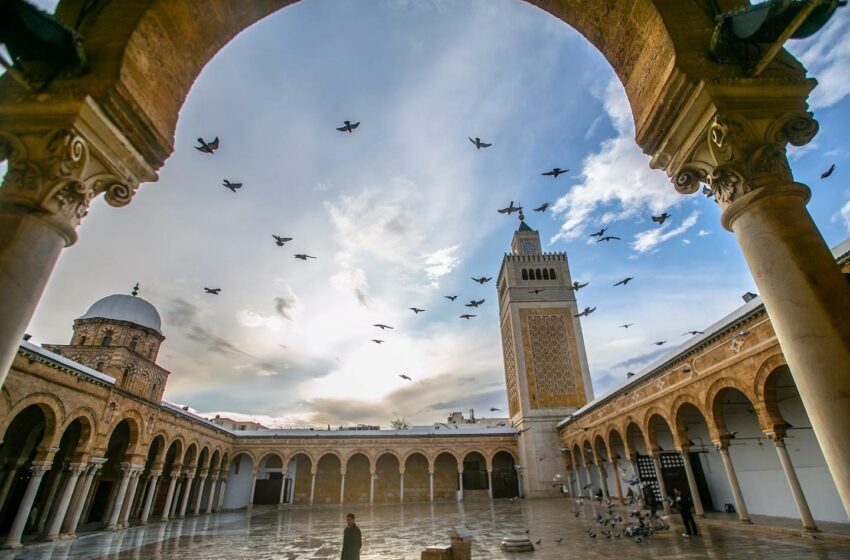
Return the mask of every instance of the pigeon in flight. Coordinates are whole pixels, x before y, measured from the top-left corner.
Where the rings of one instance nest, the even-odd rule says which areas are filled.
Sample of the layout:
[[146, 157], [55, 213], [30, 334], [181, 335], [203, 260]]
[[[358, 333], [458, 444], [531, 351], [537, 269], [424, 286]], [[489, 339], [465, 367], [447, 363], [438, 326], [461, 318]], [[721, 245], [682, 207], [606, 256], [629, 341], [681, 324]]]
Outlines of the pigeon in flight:
[[586, 307], [583, 311], [573, 316], [575, 317], [588, 316], [596, 310], [596, 307], [590, 308], [591, 307]]
[[345, 132], [352, 133], [354, 129], [355, 129], [359, 126], [360, 122], [353, 123], [350, 121], [346, 120], [342, 122], [345, 124], [341, 127], [338, 127], [337, 130], [341, 132]]
[[602, 228], [601, 230], [595, 233], [590, 234], [591, 237], [600, 237], [610, 228]]
[[658, 216], [651, 216], [652, 221], [659, 224], [660, 225], [664, 223], [670, 216], [667, 212], [665, 212]]
[[667, 341], [666, 340], [664, 341], [658, 341], [653, 343], [654, 345], [659, 346], [666, 344]]
[[513, 201], [511, 201], [508, 207], [497, 210], [498, 213], [508, 214], [509, 215], [515, 212], [521, 211], [524, 208], [521, 206], [516, 206], [516, 208], [513, 204]]
[[309, 257], [309, 259], [315, 259], [318, 257], [308, 255], [306, 254], [297, 254], [293, 257], [306, 261]]
[[380, 344], [384, 342], [384, 340], [376, 339], [372, 339], [373, 342], [377, 344]]
[[569, 169], [563, 169], [556, 167], [549, 171], [545, 172], [540, 175], [547, 176], [553, 176], [551, 177], [556, 178], [561, 174], [563, 174], [569, 171]]
[[698, 334], [704, 334], [704, 331], [694, 330], [692, 331], [690, 331], [683, 333], [683, 336], [688, 335], [694, 336]]
[[416, 314], [418, 314], [425, 311], [425, 309], [415, 308], [417, 307], [412, 307], [408, 309], [412, 311]]
[[403, 379], [408, 381], [412, 381], [412, 378], [411, 378], [405, 374], [399, 374], [399, 377]]
[[467, 307], [477, 307], [484, 303], [486, 299], [481, 299], [483, 300], [472, 300], [467, 304], [464, 305]]
[[204, 287], [204, 289], [207, 294], [218, 295], [220, 294], [221, 288], [210, 288]]
[[533, 211], [538, 212], [545, 212], [550, 205], [550, 202], [546, 202], [537, 208], [534, 208]]
[[836, 166], [835, 164], [831, 164], [829, 168], [821, 174], [821, 179], [825, 179], [829, 177], [833, 174], [834, 171]]
[[442, 296], [445, 298], [451, 301], [455, 301], [458, 296], [456, 295], [452, 296]]
[[501, 412], [501, 410], [497, 408], [491, 407], [489, 410], [492, 412]]
[[635, 278], [633, 277], [628, 277], [614, 284], [615, 288], [617, 286], [623, 285], [624, 286], [628, 284], [628, 282], [629, 282]]
[[546, 290], [541, 288], [542, 289], [537, 289], [529, 291], [528, 293], [537, 295], [538, 294]]
[[471, 314], [464, 314], [458, 317], [460, 318], [469, 320], [470, 318], [477, 317], [477, 315]]
[[627, 375], [627, 379], [628, 379], [634, 376], [635, 374], [636, 373], [629, 371], [631, 372], [627, 372], [626, 377]]
[[383, 324], [375, 324], [372, 326], [377, 327], [383, 330], [388, 329], [392, 330], [393, 328], [393, 327]]
[[749, 335], [751, 331], [747, 330], [743, 330], [735, 335], [735, 337], [745, 337]]
[[219, 149], [219, 140], [216, 136], [215, 139], [208, 143], [202, 138], [198, 138], [197, 141], [201, 146], [195, 146], [196, 149], [204, 153], [213, 154], [215, 150]]
[[579, 281], [574, 281], [572, 285], [569, 289], [574, 290], [572, 291], [577, 291], [585, 287], [589, 284], [588, 282], [582, 283], [577, 282]]
[[225, 179], [222, 184], [225, 187], [229, 189], [233, 192], [235, 193], [239, 189], [242, 187], [243, 183], [235, 183]]
[[483, 285], [484, 284], [492, 279], [492, 277], [483, 277], [483, 276], [479, 278], [472, 277], [471, 279]]
[[292, 241], [292, 238], [278, 236], [273, 234], [273, 237], [277, 246], [283, 246], [287, 242]]
[[618, 326], [621, 328], [627, 329], [635, 323], [627, 323], [629, 324], [625, 324]]
[[615, 240], [620, 240], [621, 238], [614, 236], [608, 236], [604, 237], [602, 237], [596, 241], [599, 242]]
[[489, 147], [493, 144], [490, 143], [485, 143], [481, 141], [479, 137], [473, 138], [469, 137], [470, 142], [472, 142], [478, 150]]

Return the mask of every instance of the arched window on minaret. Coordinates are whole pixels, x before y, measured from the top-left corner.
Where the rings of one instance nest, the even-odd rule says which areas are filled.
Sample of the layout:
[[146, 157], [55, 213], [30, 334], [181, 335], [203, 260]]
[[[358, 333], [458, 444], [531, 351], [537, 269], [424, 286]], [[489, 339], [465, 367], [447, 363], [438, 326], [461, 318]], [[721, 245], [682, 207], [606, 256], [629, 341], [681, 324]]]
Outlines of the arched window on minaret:
[[528, 270], [526, 269], [522, 269], [521, 274], [523, 280], [527, 280], [529, 279], [528, 274]]
[[114, 332], [110, 330], [106, 330], [108, 331], [105, 331], [104, 337], [102, 341], [101, 346], [105, 347], [109, 347], [112, 341], [113, 333]]
[[549, 280], [549, 274], [548, 269], [546, 269], [544, 268], [542, 272], [543, 274], [543, 279], [545, 280]]
[[79, 345], [85, 345], [86, 340], [86, 336], [84, 335], [82, 335], [79, 340]]
[[555, 280], [556, 278], [556, 274], [555, 269], [551, 268], [553, 269], [549, 269], [549, 275], [551, 280]]
[[139, 340], [137, 336], [133, 336], [129, 344], [130, 349], [135, 351]]
[[536, 279], [538, 280], [542, 280], [542, 274], [540, 269], [536, 269], [535, 274]]

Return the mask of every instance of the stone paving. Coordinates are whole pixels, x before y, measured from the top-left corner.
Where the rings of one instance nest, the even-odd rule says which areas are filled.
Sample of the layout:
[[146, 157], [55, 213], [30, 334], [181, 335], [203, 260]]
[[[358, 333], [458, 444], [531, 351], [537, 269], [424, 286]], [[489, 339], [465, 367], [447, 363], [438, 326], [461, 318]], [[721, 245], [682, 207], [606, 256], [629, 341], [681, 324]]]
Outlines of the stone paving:
[[[724, 527], [704, 527], [700, 537], [685, 539], [676, 531], [659, 532], [641, 545], [625, 539], [591, 539], [585, 533], [599, 506], [587, 504], [578, 518], [573, 515], [573, 502], [569, 500], [539, 500], [515, 503], [509, 501], [394, 505], [353, 505], [283, 510], [257, 509], [250, 513], [232, 512], [131, 528], [123, 531], [90, 533], [73, 540], [29, 545], [22, 550], [0, 552], [0, 560], [81, 560], [85, 559], [136, 560], [256, 560], [324, 559], [339, 558], [344, 514], [349, 510], [356, 513], [363, 533], [363, 560], [417, 560], [423, 548], [436, 545], [448, 546], [448, 530], [457, 525], [465, 525], [474, 535], [473, 558], [477, 560], [508, 559], [544, 560], [621, 558], [650, 559], [745, 559], [822, 560], [850, 559], [850, 546], [834, 545], [798, 538], [766, 535]], [[504, 534], [522, 534], [525, 528], [530, 528], [530, 538], [543, 540], [534, 553], [507, 554], [500, 551], [498, 545]], [[564, 537], [561, 545], [554, 542], [557, 537]]]

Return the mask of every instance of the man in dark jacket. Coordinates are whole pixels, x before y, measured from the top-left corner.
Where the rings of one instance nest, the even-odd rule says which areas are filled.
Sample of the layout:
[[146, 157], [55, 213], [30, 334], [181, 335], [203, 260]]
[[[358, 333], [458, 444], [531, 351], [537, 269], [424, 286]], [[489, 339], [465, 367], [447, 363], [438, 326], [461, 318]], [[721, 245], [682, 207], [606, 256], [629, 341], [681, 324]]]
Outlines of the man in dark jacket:
[[362, 547], [361, 532], [359, 528], [355, 523], [355, 515], [349, 512], [346, 516], [346, 527], [344, 530], [343, 545], [342, 549], [341, 560], [359, 560], [361, 547]]
[[683, 492], [678, 488], [674, 488], [675, 504], [681, 515], [685, 530], [684, 537], [688, 537], [692, 535], [698, 535], [697, 528], [691, 509], [692, 505], [692, 501], [689, 495]]

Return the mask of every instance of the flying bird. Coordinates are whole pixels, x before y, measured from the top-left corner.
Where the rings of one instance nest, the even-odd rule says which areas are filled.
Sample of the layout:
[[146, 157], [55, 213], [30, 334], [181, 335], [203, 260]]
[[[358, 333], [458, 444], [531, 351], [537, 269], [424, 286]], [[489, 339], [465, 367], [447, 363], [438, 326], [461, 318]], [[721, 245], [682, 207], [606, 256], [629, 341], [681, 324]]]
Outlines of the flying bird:
[[493, 144], [490, 143], [485, 143], [481, 141], [478, 137], [474, 138], [468, 137], [469, 139], [478, 150], [489, 147]]
[[442, 296], [445, 298], [451, 301], [455, 301], [458, 296], [456, 295], [452, 296]]
[[831, 176], [833, 173], [835, 169], [836, 165], [834, 164], [835, 163], [831, 164], [829, 168], [821, 174], [821, 179], [825, 179]]
[[208, 143], [202, 138], [197, 138], [197, 142], [201, 145], [194, 147], [199, 151], [206, 153], [213, 154], [215, 150], [219, 149], [219, 140], [216, 136], [215, 139]]
[[235, 193], [236, 191], [242, 187], [243, 183], [235, 183], [230, 181], [226, 179], [224, 179], [222, 185], [230, 190]]
[[631, 325], [632, 327], [634, 323], [629, 323], [621, 325], [618, 327], [628, 329]]
[[484, 284], [492, 279], [492, 277], [483, 277], [483, 276], [479, 278], [472, 277], [471, 279], [478, 283], [483, 285]]
[[666, 344], [668, 342], [665, 340], [663, 341], [658, 341], [653, 343], [654, 345], [659, 346]]
[[704, 331], [694, 330], [693, 331], [689, 331], [682, 334], [684, 335], [682, 336], [689, 335], [693, 336], [699, 334], [704, 334]]
[[589, 284], [588, 282], [582, 283], [577, 282], [579, 281], [574, 281], [570, 289], [574, 291], [577, 291], [585, 287]]
[[538, 294], [545, 290], [541, 288], [539, 289], [532, 290], [527, 293], [531, 294]]
[[551, 177], [556, 178], [561, 174], [563, 174], [569, 171], [569, 169], [563, 169], [556, 167], [549, 171], [545, 172], [540, 175], [547, 176], [553, 176]]
[[498, 213], [508, 214], [509, 215], [515, 212], [521, 211], [524, 208], [521, 206], [514, 206], [513, 201], [510, 201], [510, 203], [508, 207], [497, 210]]
[[353, 123], [350, 121], [346, 120], [342, 122], [345, 124], [341, 127], [338, 127], [337, 130], [341, 132], [345, 132], [352, 133], [354, 129], [355, 129], [359, 126], [360, 122]]
[[380, 344], [384, 342], [384, 340], [376, 339], [372, 339], [373, 342], [377, 344]]
[[273, 234], [273, 237], [277, 246], [283, 246], [287, 242], [292, 241], [293, 238], [283, 237], [276, 235]]
[[297, 254], [293, 256], [297, 259], [298, 259], [306, 261], [308, 259], [315, 259], [318, 257], [308, 255], [306, 254]]
[[459, 318], [466, 319], [468, 320], [473, 317], [477, 317], [477, 315], [471, 314], [462, 314], [464, 315], [460, 315]]
[[627, 379], [628, 379], [634, 376], [636, 374], [633, 372], [627, 372], [626, 377], [627, 375]]
[[607, 237], [603, 237], [597, 240], [597, 244], [599, 242], [615, 240], [620, 240], [621, 238], [614, 236], [605, 236]]
[[550, 202], [546, 202], [537, 208], [534, 208], [533, 211], [538, 212], [545, 212], [550, 205]]
[[388, 329], [393, 329], [393, 327], [383, 324], [375, 324], [372, 326], [377, 327], [383, 330]]
[[583, 311], [573, 316], [575, 317], [588, 316], [596, 310], [596, 307], [590, 308], [591, 307], [586, 307]]
[[204, 287], [204, 289], [207, 294], [218, 295], [220, 294], [221, 288], [210, 288]]
[[483, 300], [472, 300], [467, 304], [464, 305], [467, 307], [477, 307], [484, 303], [486, 299], [481, 299]]
[[660, 225], [664, 223], [670, 216], [667, 212], [665, 212], [658, 216], [651, 216], [652, 221], [659, 224]]
[[601, 230], [592, 234], [590, 234], [590, 237], [600, 237], [610, 228], [602, 228]]
[[743, 330], [735, 335], [735, 337], [745, 337], [749, 335], [751, 331], [747, 330]]
[[635, 278], [633, 277], [628, 277], [614, 284], [615, 288], [617, 286], [623, 285], [624, 286], [628, 284], [628, 282], [629, 282]]
[[491, 407], [489, 410], [492, 412], [501, 412], [501, 410], [497, 408]]
[[412, 311], [416, 314], [418, 314], [425, 311], [425, 309], [415, 308], [417, 307], [410, 307], [412, 308], [407, 308]]
[[399, 377], [405, 380], [412, 381], [412, 378], [411, 378], [405, 374], [399, 374]]

